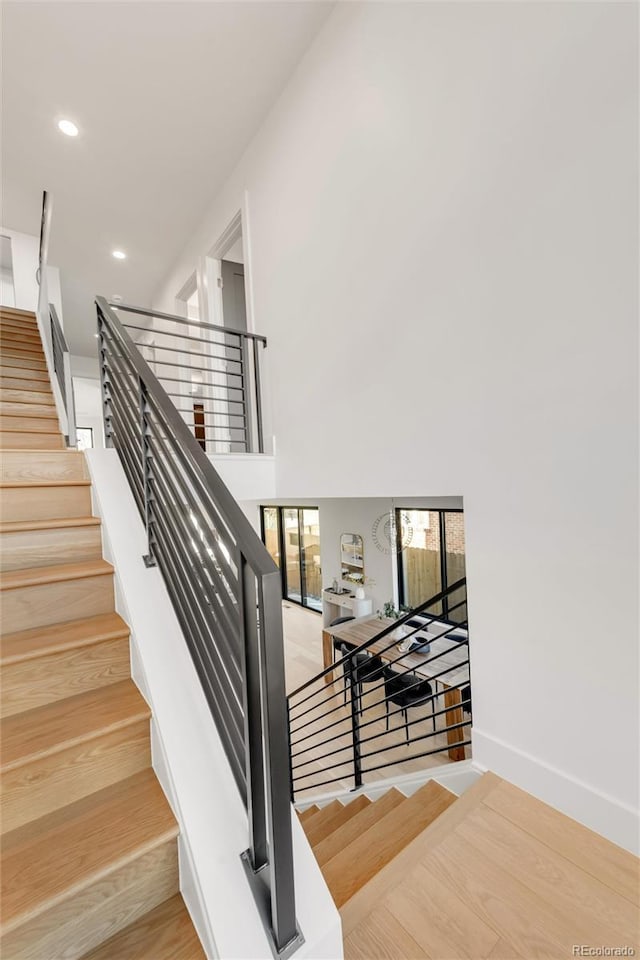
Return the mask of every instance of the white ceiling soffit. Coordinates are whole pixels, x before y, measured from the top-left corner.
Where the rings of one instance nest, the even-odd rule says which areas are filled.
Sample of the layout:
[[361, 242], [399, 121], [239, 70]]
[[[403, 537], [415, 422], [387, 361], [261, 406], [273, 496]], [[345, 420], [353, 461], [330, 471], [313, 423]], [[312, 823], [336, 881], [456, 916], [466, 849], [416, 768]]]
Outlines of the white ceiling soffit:
[[[88, 355], [95, 351], [93, 296], [120, 294], [127, 302], [148, 303], [165, 270], [171, 265], [280, 92], [334, 4], [321, 2], [80, 2], [6, 2], [2, 3], [2, 222], [5, 227], [32, 234], [38, 233], [42, 189], [51, 191], [54, 206], [49, 261], [61, 269], [65, 327], [73, 353]], [[56, 127], [60, 118], [70, 118], [81, 130], [77, 138], [64, 137]], [[126, 250], [127, 260], [117, 261], [111, 257], [112, 249]]]

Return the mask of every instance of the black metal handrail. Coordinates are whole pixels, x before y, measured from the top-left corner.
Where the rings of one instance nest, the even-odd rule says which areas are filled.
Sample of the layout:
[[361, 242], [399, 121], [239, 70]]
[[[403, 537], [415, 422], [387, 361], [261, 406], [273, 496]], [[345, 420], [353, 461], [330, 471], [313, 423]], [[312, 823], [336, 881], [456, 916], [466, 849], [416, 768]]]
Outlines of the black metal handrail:
[[51, 201], [51, 195], [44, 189], [42, 197], [42, 202], [39, 243], [38, 266], [36, 276], [39, 285], [43, 267], [46, 267], [48, 255], [48, 247], [52, 212]]
[[[260, 347], [266, 347], [267, 341], [263, 335], [122, 303], [109, 303], [110, 307], [117, 312], [124, 327], [203, 448], [214, 453], [264, 452], [260, 360]], [[136, 315], [154, 321], [153, 326], [132, 322]]]
[[117, 450], [146, 528], [148, 548], [144, 563], [160, 567], [237, 785], [248, 812], [250, 846], [241, 856], [276, 956], [287, 956], [303, 942], [296, 923], [291, 822], [291, 783], [285, 691], [280, 574], [274, 562], [107, 300], [97, 297], [99, 350], [106, 443]]
[[[431, 611], [455, 593], [458, 601], [449, 611], [466, 611], [466, 579], [462, 578], [395, 621], [383, 627], [372, 637], [349, 651], [288, 695], [288, 702], [293, 796], [329, 784], [351, 784], [355, 789], [363, 785], [366, 776], [388, 767], [447, 753], [452, 760], [462, 759], [471, 742], [467, 735], [472, 724], [469, 670], [469, 642], [466, 618], [457, 624]], [[406, 712], [412, 706], [404, 706], [394, 686], [402, 677], [403, 695], [414, 693], [414, 706], [428, 710], [427, 718], [434, 729], [416, 734]], [[390, 730], [390, 723], [399, 716], [405, 720], [406, 752], [398, 757], [399, 744]], [[416, 650], [400, 649], [396, 631], [403, 626], [403, 645], [416, 640]], [[366, 684], [368, 705], [363, 706], [362, 688]], [[441, 695], [445, 700], [444, 708], [437, 705]], [[432, 654], [430, 649], [434, 643], [439, 648]], [[418, 754], [412, 749], [416, 743], [420, 745]], [[451, 664], [451, 653], [455, 651], [455, 662]], [[392, 750], [395, 759], [387, 759]]]

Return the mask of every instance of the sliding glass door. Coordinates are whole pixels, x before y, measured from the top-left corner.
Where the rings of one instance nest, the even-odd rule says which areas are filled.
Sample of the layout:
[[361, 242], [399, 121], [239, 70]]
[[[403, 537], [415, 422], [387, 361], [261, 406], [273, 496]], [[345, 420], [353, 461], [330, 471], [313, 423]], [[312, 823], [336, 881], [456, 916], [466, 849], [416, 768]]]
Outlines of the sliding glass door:
[[269, 552], [281, 570], [284, 598], [318, 611], [322, 608], [321, 593], [322, 585], [320, 551], [319, 509], [313, 508], [263, 506], [261, 512], [262, 538]]
[[[411, 530], [408, 544], [400, 547], [398, 569], [400, 602], [412, 609], [465, 576], [465, 549], [463, 512], [459, 510], [409, 510], [397, 509], [396, 514], [397, 530]], [[434, 612], [456, 623], [465, 622], [467, 615], [466, 604], [461, 603], [463, 590], [450, 595], [441, 604], [433, 608]]]

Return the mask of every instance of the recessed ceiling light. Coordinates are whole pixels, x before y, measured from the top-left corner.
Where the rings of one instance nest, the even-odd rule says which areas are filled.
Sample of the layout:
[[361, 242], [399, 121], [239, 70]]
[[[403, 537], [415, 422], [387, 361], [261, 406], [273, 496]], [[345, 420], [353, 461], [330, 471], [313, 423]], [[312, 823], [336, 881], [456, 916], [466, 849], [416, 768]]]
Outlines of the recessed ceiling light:
[[79, 132], [78, 127], [71, 120], [63, 119], [58, 122], [58, 127], [61, 132], [70, 137], [76, 137]]
[[115, 250], [112, 252], [112, 256], [117, 259], [122, 260], [126, 258], [126, 253], [120, 250]]

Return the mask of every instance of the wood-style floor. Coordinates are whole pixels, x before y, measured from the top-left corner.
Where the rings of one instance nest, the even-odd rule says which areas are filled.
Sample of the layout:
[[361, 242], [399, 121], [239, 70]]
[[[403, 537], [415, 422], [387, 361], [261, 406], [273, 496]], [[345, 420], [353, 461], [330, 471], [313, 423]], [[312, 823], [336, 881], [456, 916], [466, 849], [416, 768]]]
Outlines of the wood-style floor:
[[[489, 772], [438, 817], [371, 880], [340, 907], [346, 960], [418, 960], [457, 960], [461, 958], [501, 960], [561, 959], [579, 956], [637, 956], [639, 951], [640, 882], [637, 858]], [[603, 953], [603, 949], [626, 949], [627, 953]], [[581, 945], [601, 953], [578, 953]]]
[[[317, 689], [317, 694], [305, 704], [292, 710], [292, 748], [294, 756], [294, 784], [297, 799], [353, 787], [351, 715], [349, 700], [344, 707], [342, 681], [338, 680], [328, 686], [322, 681], [302, 695], [300, 699]], [[375, 738], [362, 745], [364, 783], [370, 783], [416, 772], [449, 763], [446, 734], [440, 731], [432, 738], [433, 727], [429, 712], [422, 708], [410, 709], [412, 743], [407, 747], [400, 715], [390, 718], [390, 729], [386, 733], [385, 712], [381, 691], [377, 682], [363, 687], [363, 723], [370, 723], [362, 732], [362, 739]], [[322, 653], [322, 619], [320, 615], [285, 601], [283, 608], [286, 682], [289, 693], [323, 670]], [[442, 752], [416, 759], [408, 759], [417, 754], [442, 747]], [[436, 729], [442, 729], [444, 716], [436, 718]], [[443, 709], [444, 703], [440, 699], [438, 709]], [[329, 738], [334, 738], [330, 744], [323, 744]]]

